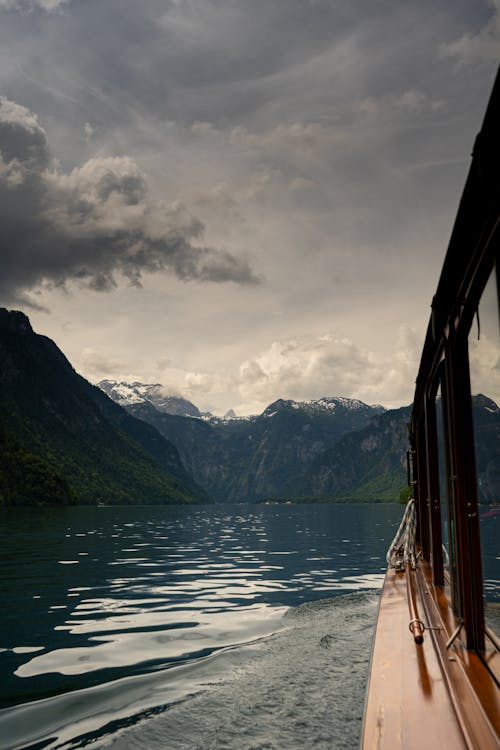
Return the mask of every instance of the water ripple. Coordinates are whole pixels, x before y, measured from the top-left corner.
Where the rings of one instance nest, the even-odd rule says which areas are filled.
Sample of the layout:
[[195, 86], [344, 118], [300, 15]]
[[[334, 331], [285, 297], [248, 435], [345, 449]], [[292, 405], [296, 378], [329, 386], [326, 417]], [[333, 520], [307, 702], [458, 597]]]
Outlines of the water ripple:
[[[22, 729], [25, 713], [41, 703], [52, 701], [60, 707], [77, 705], [72, 699], [128, 679], [151, 676], [260, 639], [289, 627], [282, 618], [286, 609], [321, 598], [379, 587], [385, 567], [385, 549], [401, 514], [398, 506], [320, 506], [241, 507], [227, 508], [77, 508], [5, 512], [0, 537], [0, 584], [6, 613], [0, 626], [0, 667], [3, 677], [0, 689], [0, 724], [6, 717]], [[121, 721], [128, 713], [114, 692], [109, 721]], [[373, 527], [382, 516], [387, 538], [374, 538]], [[94, 726], [88, 715], [81, 726]]]

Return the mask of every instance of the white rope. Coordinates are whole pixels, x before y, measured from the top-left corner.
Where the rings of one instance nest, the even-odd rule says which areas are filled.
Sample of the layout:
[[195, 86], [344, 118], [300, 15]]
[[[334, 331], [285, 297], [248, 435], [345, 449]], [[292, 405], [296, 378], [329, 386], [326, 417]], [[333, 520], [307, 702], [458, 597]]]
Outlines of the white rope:
[[386, 557], [388, 565], [397, 570], [403, 570], [405, 566], [409, 563], [413, 570], [416, 566], [416, 555], [415, 551], [416, 537], [416, 512], [415, 501], [413, 498], [408, 501], [402, 520], [394, 538], [388, 550]]

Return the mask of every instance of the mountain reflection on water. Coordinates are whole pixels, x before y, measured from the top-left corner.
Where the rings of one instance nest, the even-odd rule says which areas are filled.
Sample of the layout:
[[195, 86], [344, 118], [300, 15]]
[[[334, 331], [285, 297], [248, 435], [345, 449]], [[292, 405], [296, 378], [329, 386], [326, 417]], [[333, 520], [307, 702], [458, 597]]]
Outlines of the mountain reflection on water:
[[376, 592], [385, 571], [385, 551], [402, 514], [400, 505], [354, 505], [89, 508], [4, 510], [1, 517], [1, 581], [4, 610], [0, 633], [0, 665], [1, 673], [0, 748], [107, 746], [122, 748], [252, 748], [355, 747], [358, 739], [376, 605]]

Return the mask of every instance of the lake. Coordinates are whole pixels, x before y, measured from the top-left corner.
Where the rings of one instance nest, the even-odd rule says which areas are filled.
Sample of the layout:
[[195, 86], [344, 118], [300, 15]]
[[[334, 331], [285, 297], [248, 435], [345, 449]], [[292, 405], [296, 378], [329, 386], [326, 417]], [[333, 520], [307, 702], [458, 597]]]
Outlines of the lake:
[[401, 506], [388, 504], [366, 505], [284, 505], [249, 506], [83, 507], [60, 509], [3, 509], [0, 519], [2, 618], [0, 633], [0, 749], [99, 747], [161, 749], [251, 749], [355, 748], [358, 744], [377, 599], [385, 568], [385, 554], [402, 514]]

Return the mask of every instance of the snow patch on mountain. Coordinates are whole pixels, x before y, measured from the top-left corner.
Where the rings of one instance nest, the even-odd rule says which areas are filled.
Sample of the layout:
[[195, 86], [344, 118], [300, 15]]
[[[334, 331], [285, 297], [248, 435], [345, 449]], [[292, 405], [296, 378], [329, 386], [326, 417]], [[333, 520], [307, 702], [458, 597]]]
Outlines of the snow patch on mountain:
[[[257, 415], [238, 416], [233, 409], [228, 410], [223, 417], [218, 417], [206, 412], [201, 412], [193, 403], [179, 395], [174, 394], [161, 384], [146, 384], [139, 382], [128, 383], [111, 380], [102, 380], [97, 384], [105, 393], [122, 406], [126, 407], [146, 402], [151, 404], [159, 411], [175, 415], [196, 418], [218, 425], [238, 421], [249, 421], [257, 419]], [[282, 410], [291, 409], [303, 412], [310, 416], [322, 414], [329, 415], [352, 412], [362, 413], [368, 409], [373, 416], [385, 412], [385, 408], [380, 405], [368, 405], [359, 400], [342, 397], [324, 397], [302, 401], [295, 401], [291, 399], [278, 399], [267, 407], [260, 416], [271, 419]]]
[[336, 411], [349, 412], [359, 412], [369, 409], [375, 415], [387, 410], [381, 405], [368, 405], [363, 402], [356, 399], [351, 399], [343, 397], [321, 397], [323, 398], [300, 401], [279, 399], [268, 406], [261, 415], [267, 418], [272, 418], [282, 409], [290, 408], [296, 410], [303, 410], [307, 415], [328, 414], [332, 414]]
[[200, 410], [191, 402], [178, 395], [173, 394], [161, 384], [146, 384], [139, 382], [128, 383], [111, 380], [102, 380], [97, 385], [111, 398], [120, 405], [125, 407], [147, 402], [151, 404], [159, 411], [179, 416], [185, 416], [201, 418]]

